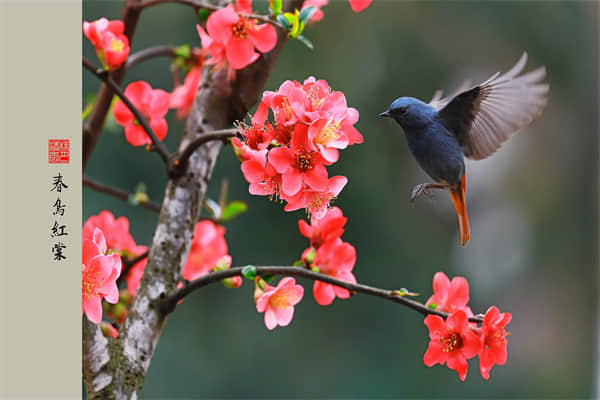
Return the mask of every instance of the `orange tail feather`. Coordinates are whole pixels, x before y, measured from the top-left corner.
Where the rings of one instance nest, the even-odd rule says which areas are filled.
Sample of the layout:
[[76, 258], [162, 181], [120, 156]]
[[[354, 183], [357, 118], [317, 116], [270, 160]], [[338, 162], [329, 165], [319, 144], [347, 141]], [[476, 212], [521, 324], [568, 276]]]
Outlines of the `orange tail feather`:
[[470, 238], [470, 230], [465, 200], [465, 175], [461, 179], [459, 187], [456, 189], [451, 189], [450, 192], [451, 198], [457, 213], [459, 228], [460, 238], [460, 242], [462, 246], [466, 245]]

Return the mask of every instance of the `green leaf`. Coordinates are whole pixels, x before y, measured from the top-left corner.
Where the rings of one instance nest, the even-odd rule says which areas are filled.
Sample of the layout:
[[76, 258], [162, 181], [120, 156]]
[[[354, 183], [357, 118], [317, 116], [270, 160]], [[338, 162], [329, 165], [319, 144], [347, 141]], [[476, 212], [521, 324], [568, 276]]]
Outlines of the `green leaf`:
[[282, 9], [282, 0], [269, 0], [269, 7], [271, 11], [272, 15], [274, 15], [276, 16], [280, 14]]
[[274, 275], [266, 274], [268, 275], [263, 275], [261, 276], [264, 281], [269, 284], [273, 281], [274, 277]]
[[429, 303], [431, 304], [427, 305], [427, 307], [435, 310], [436, 308], [437, 310], [437, 304], [435, 303]]
[[199, 18], [204, 21], [207, 20], [211, 12], [205, 9], [200, 9], [198, 12]]
[[290, 28], [291, 26], [286, 17], [280, 14], [276, 16], [277, 20], [286, 30], [290, 30]]
[[191, 53], [191, 49], [189, 44], [184, 44], [179, 46], [174, 49], [174, 53], [176, 57], [181, 57], [186, 59], [190, 57]]
[[313, 6], [309, 6], [302, 9], [299, 14], [299, 19], [306, 24], [311, 19], [313, 15], [318, 9], [318, 8]]
[[229, 203], [225, 208], [222, 213], [221, 219], [224, 221], [228, 221], [247, 211], [248, 208], [246, 203], [238, 200], [234, 200]]
[[318, 267], [314, 266], [312, 267], [311, 268], [311, 269], [313, 272], [320, 273], [320, 269]]
[[257, 274], [255, 266], [249, 265], [245, 267], [244, 267], [241, 272], [244, 277], [250, 280], [254, 280]]
[[294, 266], [304, 266], [304, 264], [302, 260], [298, 260], [296, 261], [291, 265]]
[[309, 39], [302, 35], [300, 35], [296, 38], [300, 41], [305, 45], [311, 50], [315, 49], [312, 43]]

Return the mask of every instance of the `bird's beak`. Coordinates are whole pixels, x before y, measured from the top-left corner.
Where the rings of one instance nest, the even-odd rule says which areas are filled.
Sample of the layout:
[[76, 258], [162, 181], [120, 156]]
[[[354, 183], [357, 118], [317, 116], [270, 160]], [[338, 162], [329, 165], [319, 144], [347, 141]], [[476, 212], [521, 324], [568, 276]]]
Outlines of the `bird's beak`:
[[387, 110], [383, 112], [378, 115], [380, 117], [391, 117], [391, 114], [387, 111], [389, 110]]

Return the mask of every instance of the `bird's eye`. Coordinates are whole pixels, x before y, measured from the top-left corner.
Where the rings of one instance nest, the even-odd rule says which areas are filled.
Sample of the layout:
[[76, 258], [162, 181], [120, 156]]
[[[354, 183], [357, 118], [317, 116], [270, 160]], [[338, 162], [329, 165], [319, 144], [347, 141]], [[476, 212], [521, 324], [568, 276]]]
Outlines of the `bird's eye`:
[[398, 109], [401, 114], [405, 114], [407, 110], [407, 107], [401, 107]]

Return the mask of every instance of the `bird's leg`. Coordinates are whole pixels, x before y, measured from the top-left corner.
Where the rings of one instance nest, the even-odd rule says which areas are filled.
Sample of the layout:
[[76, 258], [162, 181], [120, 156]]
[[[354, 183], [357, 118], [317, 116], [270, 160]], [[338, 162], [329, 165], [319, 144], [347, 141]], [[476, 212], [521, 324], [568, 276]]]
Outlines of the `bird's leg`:
[[422, 194], [428, 197], [432, 197], [433, 193], [429, 189], [450, 189], [452, 186], [448, 184], [430, 183], [423, 183], [413, 187], [411, 195], [411, 202], [413, 202], [416, 198]]

